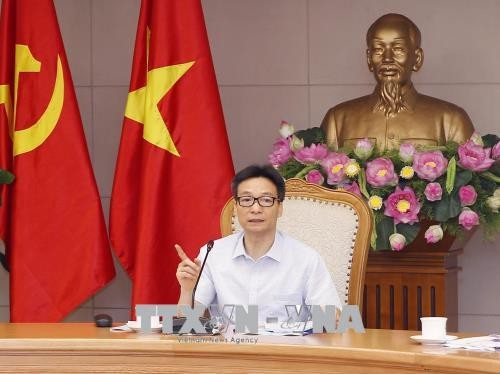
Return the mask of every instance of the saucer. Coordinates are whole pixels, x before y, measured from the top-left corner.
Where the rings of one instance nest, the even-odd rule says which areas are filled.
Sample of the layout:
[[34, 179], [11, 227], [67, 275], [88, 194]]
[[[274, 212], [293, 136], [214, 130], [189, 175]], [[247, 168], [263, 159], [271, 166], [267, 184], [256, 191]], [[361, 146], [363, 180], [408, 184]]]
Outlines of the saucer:
[[[134, 331], [137, 332], [144, 332], [141, 328], [141, 324], [137, 321], [128, 321], [126, 325], [128, 327]], [[155, 325], [151, 326], [151, 332], [161, 332], [162, 330], [162, 326], [160, 323], [159, 325]]]
[[444, 338], [440, 339], [426, 338], [421, 335], [417, 335], [415, 336], [411, 336], [410, 339], [424, 345], [436, 345], [446, 343], [446, 342], [454, 340], [458, 338], [457, 336], [447, 335]]

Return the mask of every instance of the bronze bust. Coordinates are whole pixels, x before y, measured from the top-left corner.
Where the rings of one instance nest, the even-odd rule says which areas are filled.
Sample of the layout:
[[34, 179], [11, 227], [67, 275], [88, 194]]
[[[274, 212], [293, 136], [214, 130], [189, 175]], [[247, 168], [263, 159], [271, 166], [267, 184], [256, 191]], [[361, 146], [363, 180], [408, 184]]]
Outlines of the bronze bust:
[[411, 74], [421, 68], [423, 61], [423, 51], [420, 45], [421, 35], [419, 30], [413, 22], [405, 16], [397, 14], [386, 14], [375, 21], [370, 27], [366, 35], [367, 47], [366, 53], [369, 70], [374, 73], [377, 84], [372, 94], [344, 102], [330, 109], [326, 114], [321, 125], [326, 134], [329, 144], [335, 148], [354, 145], [358, 140], [366, 137], [376, 143], [377, 147], [381, 150], [398, 148], [401, 143], [408, 142], [424, 145], [442, 145], [448, 141], [463, 142], [471, 136], [474, 130], [470, 118], [463, 109], [451, 103], [418, 93], [411, 82]]

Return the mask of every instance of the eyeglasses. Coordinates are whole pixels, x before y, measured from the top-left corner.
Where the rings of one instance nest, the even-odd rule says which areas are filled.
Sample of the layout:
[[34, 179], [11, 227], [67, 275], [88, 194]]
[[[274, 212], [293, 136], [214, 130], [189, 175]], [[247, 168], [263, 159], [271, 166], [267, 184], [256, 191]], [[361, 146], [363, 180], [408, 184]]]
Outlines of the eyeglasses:
[[263, 207], [270, 207], [274, 205], [275, 200], [279, 200], [278, 198], [270, 196], [262, 196], [257, 198], [250, 196], [238, 196], [240, 197], [236, 197], [236, 200], [241, 207], [250, 207], [254, 205], [256, 200], [260, 206]]

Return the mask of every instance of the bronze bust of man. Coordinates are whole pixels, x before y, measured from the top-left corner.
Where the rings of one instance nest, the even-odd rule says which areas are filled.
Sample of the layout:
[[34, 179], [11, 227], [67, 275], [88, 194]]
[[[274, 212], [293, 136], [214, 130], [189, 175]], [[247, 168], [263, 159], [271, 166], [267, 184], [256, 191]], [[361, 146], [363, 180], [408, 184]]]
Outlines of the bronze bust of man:
[[374, 73], [377, 85], [372, 94], [341, 103], [327, 112], [321, 125], [326, 134], [329, 144], [335, 148], [353, 145], [360, 139], [367, 137], [376, 143], [380, 150], [399, 148], [400, 143], [407, 142], [424, 145], [441, 145], [449, 141], [463, 142], [471, 136], [474, 130], [470, 119], [463, 109], [451, 103], [418, 93], [411, 82], [411, 73], [419, 70], [423, 62], [423, 51], [420, 47], [421, 34], [415, 24], [405, 16], [397, 14], [386, 14], [375, 21], [370, 27], [367, 33], [367, 60], [369, 69]]

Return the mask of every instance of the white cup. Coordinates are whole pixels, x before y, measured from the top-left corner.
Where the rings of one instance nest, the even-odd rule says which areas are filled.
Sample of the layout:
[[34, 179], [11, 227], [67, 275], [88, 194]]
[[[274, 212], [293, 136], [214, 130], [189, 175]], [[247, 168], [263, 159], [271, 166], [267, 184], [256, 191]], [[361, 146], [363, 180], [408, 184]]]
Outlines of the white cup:
[[422, 326], [422, 338], [429, 339], [445, 339], [446, 335], [446, 327], [447, 317], [423, 317], [420, 318]]

